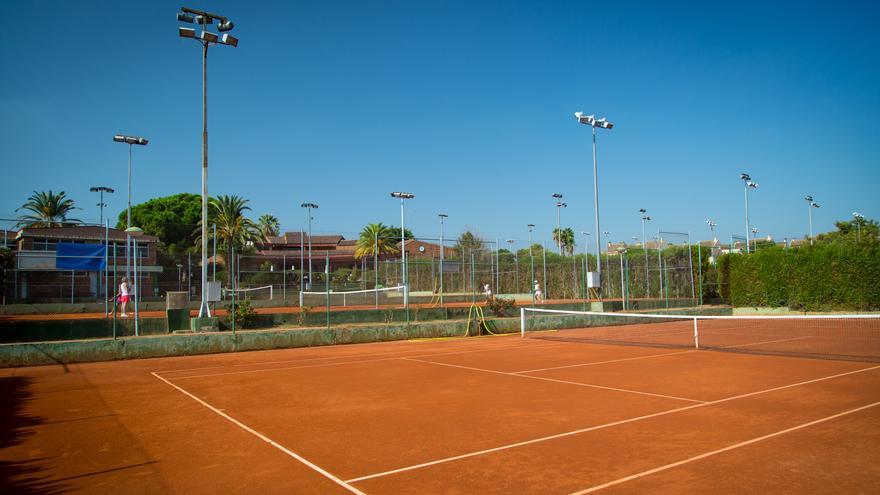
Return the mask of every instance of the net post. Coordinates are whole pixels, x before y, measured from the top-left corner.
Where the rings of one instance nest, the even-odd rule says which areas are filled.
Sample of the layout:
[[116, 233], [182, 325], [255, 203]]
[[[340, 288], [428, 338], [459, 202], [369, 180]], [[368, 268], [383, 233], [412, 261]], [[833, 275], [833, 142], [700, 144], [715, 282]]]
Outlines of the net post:
[[699, 349], [699, 344], [698, 323], [698, 318], [694, 316], [693, 320], [694, 326], [694, 337], [695, 349]]
[[520, 308], [521, 312], [520, 324], [521, 326], [521, 338], [525, 339], [525, 332], [526, 328], [525, 319], [525, 308]]

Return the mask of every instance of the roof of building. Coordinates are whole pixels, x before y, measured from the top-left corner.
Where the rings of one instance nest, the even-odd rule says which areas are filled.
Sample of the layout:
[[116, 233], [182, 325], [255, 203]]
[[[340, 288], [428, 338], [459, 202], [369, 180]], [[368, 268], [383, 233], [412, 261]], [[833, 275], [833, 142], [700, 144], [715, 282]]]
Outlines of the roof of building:
[[[306, 245], [309, 241], [309, 234], [296, 231], [292, 232], [286, 232], [279, 236], [268, 236], [264, 245], [268, 246], [279, 245]], [[329, 246], [335, 246], [345, 239], [342, 235], [334, 234], [328, 235], [315, 235], [311, 236], [311, 242], [314, 248], [314, 244]]]
[[[16, 240], [28, 237], [36, 237], [63, 240], [86, 240], [103, 241], [105, 236], [111, 240], [118, 241], [125, 241], [127, 236], [124, 230], [112, 228], [106, 229], [100, 226], [65, 226], [63, 227], [25, 227], [18, 231], [16, 235]], [[143, 234], [137, 238], [141, 242], [157, 242], [159, 237], [147, 234]]]

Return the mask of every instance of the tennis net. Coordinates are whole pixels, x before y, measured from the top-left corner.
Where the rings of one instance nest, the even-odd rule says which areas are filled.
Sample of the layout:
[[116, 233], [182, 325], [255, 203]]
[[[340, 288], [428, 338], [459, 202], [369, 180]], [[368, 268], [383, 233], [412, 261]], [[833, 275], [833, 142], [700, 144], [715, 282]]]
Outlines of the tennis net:
[[404, 290], [405, 286], [402, 285], [393, 287], [374, 289], [350, 291], [331, 292], [300, 292], [300, 306], [367, 306], [371, 305], [375, 306], [391, 304], [403, 304], [405, 292]]
[[732, 352], [785, 355], [802, 357], [880, 362], [880, 314], [752, 316], [727, 316], [586, 312], [530, 308], [521, 308], [521, 337], [561, 341], [678, 348], [707, 349]]
[[274, 295], [273, 286], [269, 285], [269, 286], [233, 289], [223, 288], [223, 295], [224, 299], [232, 299], [233, 294], [236, 300], [240, 299], [261, 300], [272, 300]]

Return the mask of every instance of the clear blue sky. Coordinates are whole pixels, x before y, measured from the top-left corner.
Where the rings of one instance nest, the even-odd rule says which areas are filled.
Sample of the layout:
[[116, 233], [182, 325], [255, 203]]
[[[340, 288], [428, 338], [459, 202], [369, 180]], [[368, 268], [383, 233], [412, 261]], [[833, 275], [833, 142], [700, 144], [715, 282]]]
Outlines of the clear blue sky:
[[[447, 236], [469, 229], [489, 239], [527, 239], [526, 223], [537, 224], [535, 240], [548, 240], [557, 220], [551, 193], [564, 193], [563, 225], [593, 232], [592, 162], [589, 127], [576, 124], [572, 111], [608, 116], [617, 126], [599, 135], [599, 173], [602, 227], [617, 242], [642, 233], [638, 209], [644, 207], [655, 220], [648, 229], [691, 231], [694, 237], [710, 238], [705, 219], [715, 219], [721, 239], [744, 232], [742, 170], [761, 184], [750, 200], [752, 225], [776, 238], [804, 236], [808, 231], [806, 193], [823, 206], [814, 212], [814, 232], [827, 231], [854, 211], [880, 218], [880, 70], [877, 2], [511, 2], [370, 2], [346, 2], [198, 2], [186, 5], [227, 15], [235, 22], [239, 48], [219, 46], [209, 52], [210, 194], [236, 194], [249, 199], [254, 215], [274, 213], [288, 231], [305, 226], [304, 201], [317, 202], [314, 232], [341, 232], [351, 238], [368, 221], [399, 225], [399, 204], [387, 194], [397, 189], [417, 194], [407, 205], [407, 225], [419, 236], [437, 236], [439, 211], [448, 213]], [[0, 215], [9, 218], [33, 190], [64, 190], [84, 208], [79, 217], [97, 220], [95, 184], [118, 189], [108, 202], [114, 216], [125, 207], [126, 148], [110, 139], [119, 132], [149, 137], [150, 146], [135, 149], [134, 202], [179, 192], [200, 190], [201, 68], [199, 44], [176, 36], [178, 2], [5, 2], [0, 55], [0, 160], [4, 182]]]

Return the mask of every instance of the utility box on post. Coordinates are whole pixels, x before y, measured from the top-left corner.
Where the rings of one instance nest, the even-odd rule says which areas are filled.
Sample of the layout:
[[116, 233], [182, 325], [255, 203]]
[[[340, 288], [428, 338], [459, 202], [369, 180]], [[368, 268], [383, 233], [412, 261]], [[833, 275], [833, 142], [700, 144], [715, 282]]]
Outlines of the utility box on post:
[[189, 302], [189, 296], [187, 292], [183, 291], [181, 292], [171, 291], [166, 293], [166, 315], [168, 330], [169, 333], [179, 331], [186, 331], [190, 330], [190, 320], [188, 304]]
[[599, 288], [601, 284], [600, 283], [600, 278], [598, 272], [587, 272], [587, 288]]

